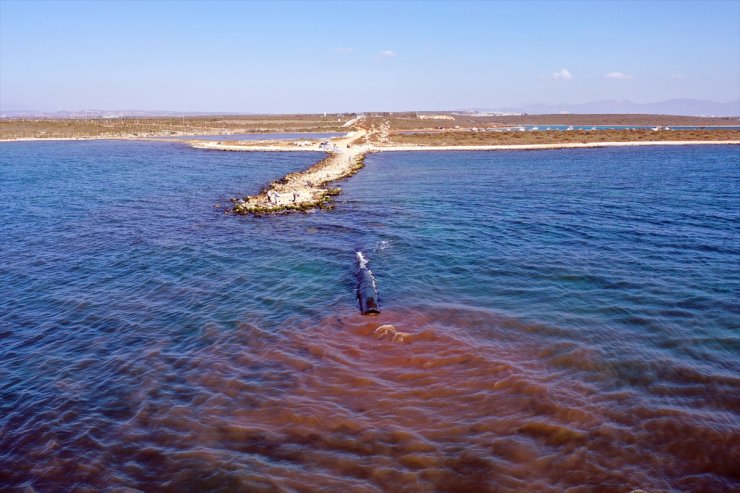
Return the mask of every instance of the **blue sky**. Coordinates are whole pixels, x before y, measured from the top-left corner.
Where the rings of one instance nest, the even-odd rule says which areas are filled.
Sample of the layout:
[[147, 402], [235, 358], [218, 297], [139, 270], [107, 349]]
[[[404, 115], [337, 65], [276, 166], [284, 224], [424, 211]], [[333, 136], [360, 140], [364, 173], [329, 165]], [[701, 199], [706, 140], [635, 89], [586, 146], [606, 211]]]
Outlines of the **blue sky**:
[[430, 110], [514, 106], [537, 102], [576, 103], [612, 99], [652, 102], [675, 98], [696, 98], [723, 102], [740, 98], [740, 1], [502, 2], [175, 2], [85, 2], [0, 0], [0, 111], [33, 110], [127, 109], [188, 111], [283, 112]]

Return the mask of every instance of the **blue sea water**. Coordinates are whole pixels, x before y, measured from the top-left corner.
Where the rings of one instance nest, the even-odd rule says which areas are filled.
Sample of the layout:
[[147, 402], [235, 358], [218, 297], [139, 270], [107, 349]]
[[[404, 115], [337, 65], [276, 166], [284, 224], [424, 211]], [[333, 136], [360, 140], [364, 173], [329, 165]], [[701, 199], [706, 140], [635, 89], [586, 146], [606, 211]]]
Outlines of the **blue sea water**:
[[[255, 193], [270, 181], [316, 162], [317, 153], [230, 153], [192, 149], [174, 142], [93, 141], [10, 143], [0, 145], [0, 467], [0, 484], [46, 490], [128, 488], [143, 490], [326, 490], [513, 491], [524, 487], [553, 492], [577, 486], [606, 491], [731, 491], [738, 486], [740, 414], [740, 152], [737, 145], [532, 151], [379, 153], [367, 156], [365, 169], [344, 182], [334, 210], [272, 217], [226, 215], [230, 198]], [[377, 280], [383, 314], [376, 318], [360, 317], [354, 292], [355, 251], [365, 252]], [[373, 329], [384, 322], [409, 333], [410, 344], [397, 344], [381, 338]]]

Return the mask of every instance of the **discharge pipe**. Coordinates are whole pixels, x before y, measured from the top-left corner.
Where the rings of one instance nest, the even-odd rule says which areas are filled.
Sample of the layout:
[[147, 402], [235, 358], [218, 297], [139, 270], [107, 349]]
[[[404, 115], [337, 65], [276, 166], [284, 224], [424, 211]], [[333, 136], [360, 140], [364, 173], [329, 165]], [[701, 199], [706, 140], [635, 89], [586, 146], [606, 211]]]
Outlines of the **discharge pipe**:
[[367, 266], [369, 262], [359, 250], [356, 254], [358, 266], [356, 276], [356, 290], [361, 313], [364, 315], [374, 315], [380, 313], [377, 297], [377, 290], [374, 276]]

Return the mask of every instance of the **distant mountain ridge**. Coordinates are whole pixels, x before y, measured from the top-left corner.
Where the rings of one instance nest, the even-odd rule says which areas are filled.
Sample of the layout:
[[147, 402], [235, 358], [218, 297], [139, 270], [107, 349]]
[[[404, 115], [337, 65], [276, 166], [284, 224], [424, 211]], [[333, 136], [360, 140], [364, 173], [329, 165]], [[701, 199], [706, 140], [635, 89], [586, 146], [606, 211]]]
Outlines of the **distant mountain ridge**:
[[608, 100], [577, 104], [567, 104], [537, 103], [529, 105], [516, 107], [504, 107], [486, 111], [505, 113], [552, 114], [564, 113], [579, 114], [651, 114], [695, 116], [740, 117], [740, 99], [723, 103], [705, 100], [691, 99], [672, 99], [664, 101], [651, 103], [637, 103], [626, 100]]

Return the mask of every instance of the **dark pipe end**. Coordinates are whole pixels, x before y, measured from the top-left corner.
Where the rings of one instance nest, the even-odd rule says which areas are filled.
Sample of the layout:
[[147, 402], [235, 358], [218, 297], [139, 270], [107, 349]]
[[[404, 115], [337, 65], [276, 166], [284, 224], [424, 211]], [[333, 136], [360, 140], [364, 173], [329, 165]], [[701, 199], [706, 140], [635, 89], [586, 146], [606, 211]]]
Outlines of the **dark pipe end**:
[[366, 315], [375, 315], [381, 313], [378, 305], [375, 291], [371, 289], [359, 289], [358, 292], [358, 298], [361, 314]]

